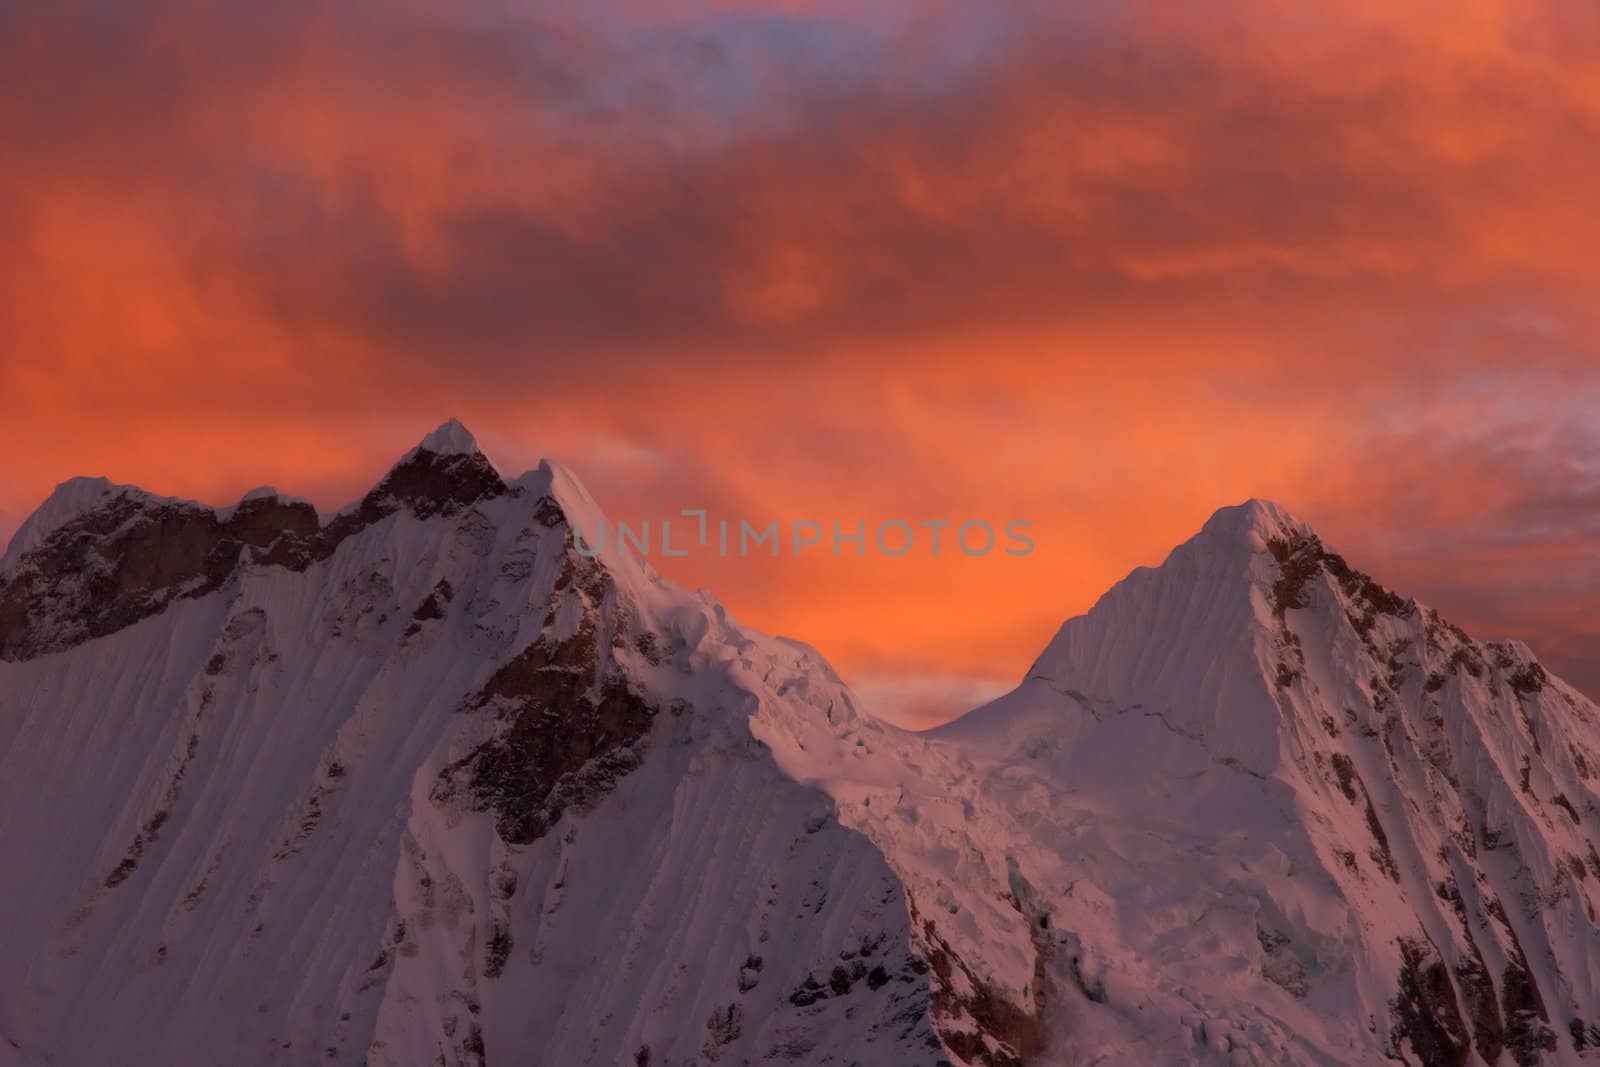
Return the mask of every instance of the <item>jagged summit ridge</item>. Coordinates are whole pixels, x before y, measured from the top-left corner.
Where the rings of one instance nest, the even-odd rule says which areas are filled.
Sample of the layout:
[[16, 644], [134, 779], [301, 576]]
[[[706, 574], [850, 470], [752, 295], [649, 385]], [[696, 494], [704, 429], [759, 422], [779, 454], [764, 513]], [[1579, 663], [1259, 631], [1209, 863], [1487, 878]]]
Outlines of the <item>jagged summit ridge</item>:
[[[1016, 692], [931, 735], [909, 735], [870, 718], [813, 652], [739, 627], [713, 599], [685, 594], [626, 556], [582, 557], [568, 535], [595, 502], [555, 463], [506, 483], [479, 453], [416, 448], [354, 507], [323, 520], [308, 506], [261, 493], [224, 513], [119, 495], [74, 518], [0, 592], [0, 839], [4, 854], [64, 856], [0, 887], [0, 935], [22, 968], [0, 971], [1, 1033], [27, 1062], [127, 1063], [126, 1048], [166, 1044], [146, 1062], [284, 1062], [339, 1054], [393, 1065], [528, 1057], [544, 1062], [856, 1061], [865, 1064], [1249, 1063], [1576, 1064], [1600, 1047], [1599, 712], [1513, 644], [1481, 643], [1358, 571], [1285, 510], [1258, 500], [1221, 511], [1160, 567], [1137, 570], [1060, 633]], [[95, 1003], [102, 1027], [73, 1026], [75, 1003]]]
[[[0, 576], [8, 573], [22, 556], [37, 547], [63, 526], [120, 498], [129, 498], [152, 504], [208, 510], [225, 519], [243, 505], [262, 500], [278, 499], [303, 504], [300, 498], [287, 496], [271, 485], [262, 485], [248, 491], [235, 504], [215, 507], [190, 499], [156, 494], [132, 484], [118, 484], [103, 476], [74, 476], [60, 483], [51, 493], [17, 528], [0, 562]], [[483, 455], [472, 432], [457, 419], [452, 418], [435, 428], [391, 467], [389, 474], [413, 463], [425, 453], [440, 457], [470, 457]]]
[[38, 546], [61, 527], [117, 498], [130, 496], [170, 503], [187, 503], [168, 498], [158, 498], [135, 486], [115, 484], [105, 477], [77, 476], [63, 481], [52, 492], [21, 524], [14, 533], [4, 554], [0, 559], [0, 578], [10, 572], [21, 557]]
[[[546, 526], [571, 520], [584, 529], [598, 529], [600, 509], [572, 471], [548, 460], [511, 482], [502, 477], [461, 422], [451, 419], [432, 432], [394, 464], [364, 497], [337, 512], [320, 515], [310, 503], [265, 486], [250, 491], [235, 505], [215, 509], [189, 500], [156, 496], [134, 486], [115, 485], [103, 478], [78, 478], [63, 484], [19, 531], [0, 570], [0, 660], [30, 658], [105, 635], [159, 613], [178, 601], [202, 597], [223, 587], [243, 565], [277, 567], [299, 572], [331, 557], [343, 542], [400, 513], [424, 520], [453, 517], [503, 496], [528, 501]], [[614, 574], [631, 582], [659, 581], [647, 562], [617, 552], [609, 562]]]
[[395, 464], [378, 484], [354, 504], [329, 516], [320, 516], [310, 504], [266, 487], [251, 490], [235, 505], [216, 509], [188, 500], [156, 496], [134, 486], [115, 485], [103, 478], [79, 478], [63, 483], [18, 531], [0, 567], [0, 658], [22, 658], [60, 650], [82, 640], [104, 635], [160, 612], [176, 601], [203, 596], [222, 587], [242, 564], [279, 566], [298, 571], [329, 557], [348, 538], [400, 511], [425, 519], [456, 514], [480, 502], [508, 494], [543, 497], [554, 489], [555, 473], [545, 465], [514, 483], [505, 482], [461, 423], [452, 420], [439, 427]]
[[[780, 756], [871, 768], [892, 732], [857, 715], [841, 684], [803, 649], [744, 630], [718, 605], [651, 579], [625, 557], [585, 558], [572, 546], [568, 510], [593, 506], [574, 477], [552, 463], [508, 485], [469, 455], [417, 450], [353, 509], [322, 525], [307, 507], [299, 528], [233, 566], [248, 508], [226, 523], [205, 509], [143, 512], [133, 501], [98, 513], [27, 561], [23, 592], [0, 608], [0, 852], [47, 857], [36, 880], [0, 880], [0, 1036], [23, 1065], [202, 1062], [539, 1063], [839, 1062], [924, 1067], [949, 1059], [944, 1040], [983, 1052], [962, 1061], [1015, 1067], [989, 1045], [1015, 1029], [987, 1016], [989, 968], [965, 945], [935, 955], [893, 868], [818, 786], [780, 769]], [[7, 612], [42, 606], [51, 625], [4, 645]], [[967, 903], [1012, 911], [986, 883]], [[80, 1004], [95, 1003], [100, 1026], [73, 1025]], [[103, 548], [120, 562], [107, 574], [92, 565]], [[123, 624], [84, 644], [105, 617]], [[191, 586], [192, 560], [214, 560]]]

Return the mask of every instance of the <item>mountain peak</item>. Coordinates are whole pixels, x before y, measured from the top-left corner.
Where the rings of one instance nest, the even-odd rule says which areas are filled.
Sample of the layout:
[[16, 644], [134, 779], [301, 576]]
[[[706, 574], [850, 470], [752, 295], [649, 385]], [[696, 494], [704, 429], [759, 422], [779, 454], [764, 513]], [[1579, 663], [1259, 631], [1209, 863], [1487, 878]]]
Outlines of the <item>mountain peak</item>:
[[418, 446], [418, 450], [430, 452], [439, 455], [472, 455], [480, 451], [474, 435], [458, 419], [450, 418], [426, 436]]
[[342, 520], [354, 516], [363, 524], [372, 522], [398, 505], [406, 506], [419, 517], [426, 518], [439, 513], [450, 513], [477, 500], [506, 493], [507, 486], [494, 466], [478, 447], [474, 437], [461, 422], [452, 418], [439, 426], [394, 464], [383, 480], [356, 505], [339, 514]]
[[451, 418], [437, 427], [392, 465], [389, 472], [372, 493], [380, 493], [395, 488], [397, 484], [418, 482], [418, 471], [427, 473], [426, 486], [412, 485], [402, 491], [402, 496], [439, 490], [447, 483], [465, 476], [472, 480], [501, 483], [499, 472], [479, 447], [473, 434], [457, 419]]
[[[1323, 559], [1363, 587], [1368, 580], [1326, 549], [1314, 529], [1275, 501], [1254, 498], [1217, 510], [1197, 533], [1171, 550], [1160, 566], [1140, 566], [1106, 592], [1086, 614], [1066, 620], [1029, 670], [1024, 687], [950, 724], [951, 735], [989, 732], [1005, 736], [1019, 721], [1035, 721], [1041, 706], [1028, 687], [1042, 687], [1046, 719], [1054, 715], [1063, 692], [1099, 700], [1114, 694], [1129, 704], [1183, 707], [1196, 714], [1181, 729], [1236, 734], [1238, 722], [1269, 723], [1276, 712], [1257, 660], [1256, 641], [1261, 633], [1277, 634], [1276, 602], [1298, 604], [1311, 567], [1321, 568]], [[1272, 733], [1264, 727], [1242, 732], [1248, 739], [1232, 754], [1247, 766], [1267, 767], [1274, 758]]]
[[384, 479], [358, 502], [324, 521], [312, 505], [264, 486], [247, 493], [237, 504], [221, 509], [152, 494], [100, 478], [75, 478], [63, 483], [18, 530], [0, 563], [0, 659], [18, 659], [67, 648], [90, 637], [102, 636], [161, 611], [175, 600], [204, 596], [223, 585], [243, 561], [300, 571], [332, 555], [344, 540], [401, 510], [419, 519], [454, 515], [474, 504], [513, 493], [459, 420], [443, 423], [390, 469]]
[[50, 537], [55, 531], [102, 506], [113, 497], [133, 495], [169, 503], [171, 498], [158, 498], [134, 486], [116, 484], [104, 477], [77, 476], [59, 483], [47, 498], [25, 519], [15, 532], [0, 562], [0, 575], [9, 572], [23, 556]]
[[1295, 535], [1314, 535], [1315, 531], [1305, 522], [1274, 501], [1252, 497], [1240, 504], [1220, 508], [1205, 523], [1195, 541], [1208, 542], [1224, 541], [1247, 544], [1253, 551], [1260, 549], [1275, 539], [1288, 539]]

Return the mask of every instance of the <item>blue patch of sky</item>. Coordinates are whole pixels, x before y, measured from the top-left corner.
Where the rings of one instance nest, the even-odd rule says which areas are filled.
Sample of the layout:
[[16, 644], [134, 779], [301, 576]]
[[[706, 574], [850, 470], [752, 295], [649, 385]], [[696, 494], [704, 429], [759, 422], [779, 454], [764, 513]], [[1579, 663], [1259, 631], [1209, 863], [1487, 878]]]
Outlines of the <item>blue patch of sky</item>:
[[[640, 21], [636, 13], [603, 7], [589, 10], [584, 22], [615, 51], [606, 69], [585, 72], [588, 79], [579, 98], [566, 109], [570, 119], [600, 110], [615, 115], [648, 103], [653, 114], [679, 115], [702, 137], [782, 123], [794, 118], [789, 107], [813, 97], [878, 92], [910, 97], [949, 88], [1000, 53], [1019, 28], [1000, 8], [970, 8], [957, 11], [904, 2], [863, 4], [844, 12], [717, 9], [686, 17]], [[914, 61], [896, 61], [903, 48]]]

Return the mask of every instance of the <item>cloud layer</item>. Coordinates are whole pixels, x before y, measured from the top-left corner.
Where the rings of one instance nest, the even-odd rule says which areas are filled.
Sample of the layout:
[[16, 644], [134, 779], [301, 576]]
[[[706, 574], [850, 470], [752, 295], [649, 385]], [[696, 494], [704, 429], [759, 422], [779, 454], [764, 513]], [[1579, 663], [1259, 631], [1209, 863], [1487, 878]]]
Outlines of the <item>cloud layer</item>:
[[1134, 565], [1155, 562], [1218, 505], [1271, 495], [1311, 520], [1350, 555], [1479, 631], [1525, 637], [1578, 682], [1600, 690], [1600, 446], [1592, 414], [1600, 397], [1600, 218], [1588, 206], [1600, 181], [1600, 15], [1570, 3], [1208, 5], [1189, 14], [1168, 4], [874, 5], [696, 3], [610, 6], [262, 5], [101, 1], [68, 15], [25, 4], [0, 14], [0, 388], [1, 510], [22, 515], [62, 477], [91, 472], [219, 501], [266, 479], [337, 506], [435, 421], [460, 413], [509, 467], [552, 454], [574, 466], [613, 513], [642, 517], [701, 505], [753, 519], [1028, 518], [1040, 547], [1028, 560], [685, 561], [674, 576], [713, 587], [750, 622], [806, 637], [860, 678], [1015, 677], [1056, 627]]

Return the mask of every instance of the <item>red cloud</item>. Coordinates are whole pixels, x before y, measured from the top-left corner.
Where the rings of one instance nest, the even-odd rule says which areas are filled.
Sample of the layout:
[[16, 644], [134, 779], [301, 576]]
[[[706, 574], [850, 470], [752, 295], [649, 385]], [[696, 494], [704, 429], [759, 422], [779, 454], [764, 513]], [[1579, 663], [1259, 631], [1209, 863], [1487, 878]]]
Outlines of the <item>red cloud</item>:
[[1577, 4], [1479, 5], [1467, 16], [1383, 5], [1239, 3], [1192, 12], [1162, 4], [872, 16], [826, 6], [761, 19], [735, 7], [619, 8], [612, 19], [374, 11], [107, 4], [77, 20], [16, 11], [0, 15], [0, 68], [19, 91], [0, 94], [0, 239], [0, 388], [9, 399], [0, 505], [23, 512], [66, 475], [91, 472], [218, 500], [264, 480], [342, 504], [442, 414], [460, 411], [512, 466], [548, 452], [566, 460], [624, 517], [702, 505], [755, 519], [1029, 518], [1040, 546], [1026, 561], [881, 560], [682, 565], [754, 623], [808, 637], [852, 672], [1017, 675], [1056, 626], [1134, 564], [1154, 562], [1219, 504], [1272, 495], [1316, 522], [1344, 549], [1481, 628], [1524, 634], [1579, 674], [1594, 658], [1595, 441], [1584, 433], [1600, 381], [1594, 186], [1600, 185], [1600, 33]]

